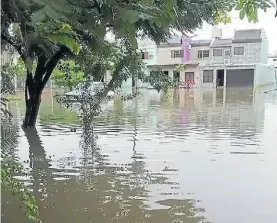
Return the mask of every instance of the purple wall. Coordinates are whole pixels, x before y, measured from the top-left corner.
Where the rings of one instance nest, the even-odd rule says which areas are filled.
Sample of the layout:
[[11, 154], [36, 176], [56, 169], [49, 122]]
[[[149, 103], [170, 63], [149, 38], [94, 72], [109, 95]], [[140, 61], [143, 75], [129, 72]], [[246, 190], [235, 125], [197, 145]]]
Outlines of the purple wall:
[[185, 51], [184, 52], [184, 55], [182, 59], [181, 57], [181, 63], [184, 64], [185, 62], [190, 60], [190, 54], [189, 47], [191, 40], [189, 37], [183, 36], [182, 39], [181, 50]]

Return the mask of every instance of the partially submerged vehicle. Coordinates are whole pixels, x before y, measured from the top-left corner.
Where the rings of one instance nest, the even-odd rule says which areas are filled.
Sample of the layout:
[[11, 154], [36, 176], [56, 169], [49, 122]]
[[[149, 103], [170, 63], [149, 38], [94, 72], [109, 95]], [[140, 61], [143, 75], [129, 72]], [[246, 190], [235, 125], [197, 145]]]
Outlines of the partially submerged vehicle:
[[[101, 91], [105, 88], [105, 84], [102, 82], [93, 82], [89, 84], [79, 83], [72, 91], [65, 93], [65, 96], [67, 100], [77, 101], [81, 100], [92, 99], [96, 96], [97, 93]], [[108, 91], [107, 95], [105, 96], [109, 99], [114, 97], [114, 92], [112, 91]]]

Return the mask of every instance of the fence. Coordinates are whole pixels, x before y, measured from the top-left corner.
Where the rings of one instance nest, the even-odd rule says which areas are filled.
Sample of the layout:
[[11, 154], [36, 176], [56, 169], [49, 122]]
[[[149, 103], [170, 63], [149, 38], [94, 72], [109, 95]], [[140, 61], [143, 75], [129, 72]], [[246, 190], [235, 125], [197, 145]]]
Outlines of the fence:
[[[25, 77], [14, 77], [14, 86], [16, 91], [24, 91], [25, 87]], [[51, 90], [52, 86], [51, 85], [53, 84], [51, 78], [46, 84], [45, 89], [47, 90]]]

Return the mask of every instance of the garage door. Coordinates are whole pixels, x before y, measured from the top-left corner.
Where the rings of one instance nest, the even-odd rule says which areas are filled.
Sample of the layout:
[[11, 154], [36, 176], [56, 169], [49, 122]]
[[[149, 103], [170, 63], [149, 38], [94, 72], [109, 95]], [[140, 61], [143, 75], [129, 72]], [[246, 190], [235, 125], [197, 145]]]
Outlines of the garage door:
[[227, 70], [226, 74], [226, 87], [249, 87], [254, 85], [254, 69], [236, 69], [234, 70]]

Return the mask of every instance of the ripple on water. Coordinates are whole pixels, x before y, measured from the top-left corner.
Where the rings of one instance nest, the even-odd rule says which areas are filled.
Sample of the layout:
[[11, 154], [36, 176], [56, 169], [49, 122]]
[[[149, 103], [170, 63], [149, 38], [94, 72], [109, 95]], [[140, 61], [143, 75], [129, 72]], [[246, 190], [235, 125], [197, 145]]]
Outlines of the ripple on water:
[[[24, 165], [31, 167], [26, 176], [16, 176], [17, 180], [23, 181], [35, 196], [44, 197], [38, 203], [44, 223], [58, 221], [70, 223], [95, 221], [100, 222], [219, 222], [231, 223], [236, 222], [262, 222], [275, 223], [277, 200], [275, 175], [277, 167], [275, 160], [277, 153], [272, 141], [277, 132], [276, 112], [277, 114], [276, 96], [272, 95], [265, 99], [254, 98], [248, 93], [221, 92], [222, 89], [215, 89], [207, 93], [197, 90], [188, 92], [180, 90], [178, 100], [173, 101], [169, 98], [160, 101], [149, 93], [148, 99], [134, 100], [130, 103], [115, 102], [113, 108], [105, 110], [101, 116], [97, 117], [94, 132], [98, 138], [85, 135], [81, 126], [73, 125], [38, 123], [38, 134], [31, 137], [21, 131], [19, 135], [18, 154], [25, 154]], [[22, 223], [27, 222], [20, 214], [14, 215], [15, 206], [4, 206], [5, 222], [16, 222], [19, 218]]]

